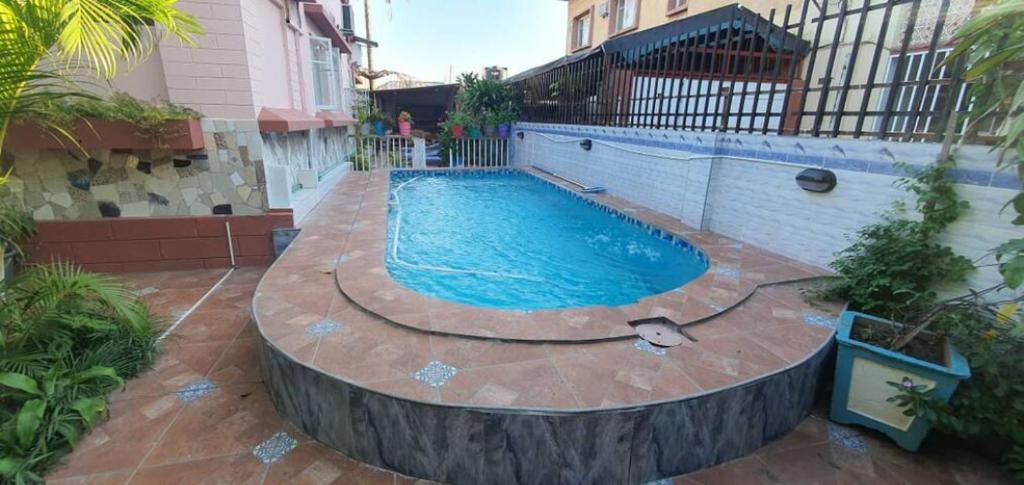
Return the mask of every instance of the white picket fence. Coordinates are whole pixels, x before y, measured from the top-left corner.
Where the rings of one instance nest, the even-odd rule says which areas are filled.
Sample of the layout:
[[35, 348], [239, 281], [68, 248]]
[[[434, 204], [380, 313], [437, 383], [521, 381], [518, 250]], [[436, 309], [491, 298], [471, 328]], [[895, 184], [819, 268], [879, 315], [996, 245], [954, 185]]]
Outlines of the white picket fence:
[[392, 135], [386, 136], [354, 136], [355, 148], [354, 153], [349, 157], [352, 164], [352, 169], [358, 171], [374, 170], [386, 168], [413, 168], [417, 159], [422, 160], [422, 154], [417, 158], [417, 145], [422, 152], [422, 140], [417, 144], [417, 138]]
[[463, 138], [455, 139], [452, 149], [449, 153], [449, 167], [506, 167], [511, 165], [512, 158], [511, 149], [512, 144], [508, 138], [492, 137], [484, 137], [480, 138]]

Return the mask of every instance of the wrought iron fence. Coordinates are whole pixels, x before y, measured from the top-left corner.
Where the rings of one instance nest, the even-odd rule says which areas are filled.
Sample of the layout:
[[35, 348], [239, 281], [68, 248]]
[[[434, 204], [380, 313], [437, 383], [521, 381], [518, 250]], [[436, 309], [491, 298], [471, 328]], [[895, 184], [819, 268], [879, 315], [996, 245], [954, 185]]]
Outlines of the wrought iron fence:
[[974, 0], [796, 0], [780, 11], [771, 9], [766, 18], [736, 4], [607, 41], [592, 51], [580, 53], [534, 69], [509, 79], [523, 94], [523, 120], [539, 122], [748, 133], [911, 140], [932, 140], [961, 132], [967, 120], [956, 115], [969, 107], [962, 62], [945, 62], [955, 32], [974, 9]]

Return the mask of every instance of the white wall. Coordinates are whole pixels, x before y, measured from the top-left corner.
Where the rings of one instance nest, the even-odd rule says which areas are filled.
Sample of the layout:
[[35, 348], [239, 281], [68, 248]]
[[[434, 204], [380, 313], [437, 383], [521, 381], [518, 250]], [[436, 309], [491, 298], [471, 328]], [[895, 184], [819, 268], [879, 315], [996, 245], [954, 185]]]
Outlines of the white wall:
[[[893, 158], [921, 165], [933, 161], [939, 147], [925, 144], [896, 144], [873, 141], [839, 140], [665, 131], [552, 125], [524, 123], [515, 128], [525, 132], [524, 139], [515, 141], [516, 164], [537, 166], [585, 184], [604, 186], [612, 194], [679, 218], [691, 227], [700, 227], [824, 268], [838, 251], [849, 245], [849, 237], [866, 224], [879, 221], [879, 215], [907, 193], [893, 184], [898, 178], [891, 166]], [[983, 258], [994, 247], [1009, 238], [1024, 236], [1024, 231], [1010, 224], [1011, 215], [999, 210], [1017, 191], [1006, 186], [1006, 179], [990, 173], [994, 164], [983, 147], [969, 147], [962, 152], [960, 166], [972, 183], [958, 183], [961, 196], [972, 203], [971, 211], [951, 228], [947, 241], [967, 258]], [[808, 166], [808, 154], [837, 173], [838, 186], [825, 195], [804, 191], [795, 184], [795, 175]], [[724, 152], [736, 151], [737, 145], [774, 150], [772, 157], [742, 160], [719, 156]], [[972, 280], [970, 285], [983, 288], [1001, 280], [994, 268], [984, 268]], [[577, 143], [580, 136], [594, 140], [591, 152], [583, 151]], [[860, 163], [873, 156], [878, 162], [870, 167]], [[800, 153], [792, 151], [799, 143]]]

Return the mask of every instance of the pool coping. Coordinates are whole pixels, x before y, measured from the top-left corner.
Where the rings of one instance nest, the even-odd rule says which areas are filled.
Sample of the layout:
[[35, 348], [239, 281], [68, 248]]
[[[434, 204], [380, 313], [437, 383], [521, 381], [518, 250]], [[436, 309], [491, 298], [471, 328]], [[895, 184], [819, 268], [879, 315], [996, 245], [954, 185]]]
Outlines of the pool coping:
[[[339, 288], [346, 297], [363, 310], [398, 325], [435, 335], [447, 335], [469, 338], [541, 343], [610, 341], [633, 338], [636, 332], [630, 322], [647, 318], [665, 317], [681, 327], [705, 322], [747, 300], [760, 286], [813, 279], [829, 275], [827, 271], [706, 231], [695, 230], [665, 215], [607, 194], [586, 194], [570, 184], [531, 168], [501, 168], [497, 169], [460, 169], [454, 172], [517, 171], [537, 178], [629, 223], [639, 224], [657, 237], [671, 237], [684, 242], [703, 254], [709, 263], [703, 274], [677, 288], [640, 299], [635, 303], [617, 306], [593, 306], [533, 311], [496, 309], [471, 306], [421, 294], [394, 281], [387, 270], [388, 231], [387, 222], [391, 189], [391, 175], [376, 183], [376, 190], [369, 190], [355, 221], [357, 228], [336, 265], [335, 276]], [[453, 169], [396, 169], [391, 172], [443, 174]]]

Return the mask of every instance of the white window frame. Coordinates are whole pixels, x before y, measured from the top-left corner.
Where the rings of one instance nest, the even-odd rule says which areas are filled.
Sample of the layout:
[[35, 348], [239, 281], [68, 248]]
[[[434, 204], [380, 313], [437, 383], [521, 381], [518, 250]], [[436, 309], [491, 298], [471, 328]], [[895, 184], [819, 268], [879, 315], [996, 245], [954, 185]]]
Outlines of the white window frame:
[[590, 46], [591, 42], [593, 22], [593, 10], [588, 10], [573, 19], [573, 32], [572, 49], [575, 50]]
[[[313, 83], [314, 102], [318, 110], [336, 110], [339, 105], [339, 69], [336, 52], [330, 39], [325, 37], [310, 36], [310, 59]], [[328, 60], [318, 60], [315, 52], [318, 44], [326, 48], [329, 56]], [[323, 78], [319, 75], [323, 72], [327, 72], [327, 86], [323, 86]], [[327, 99], [320, 99], [326, 95]]]
[[667, 0], [667, 13], [670, 15], [681, 12], [687, 9], [688, 5], [688, 0]]
[[[638, 20], [638, 4], [639, 0], [612, 0], [614, 16], [612, 27], [612, 35], [614, 35], [637, 27]], [[624, 22], [626, 18], [630, 19], [629, 23]]]

